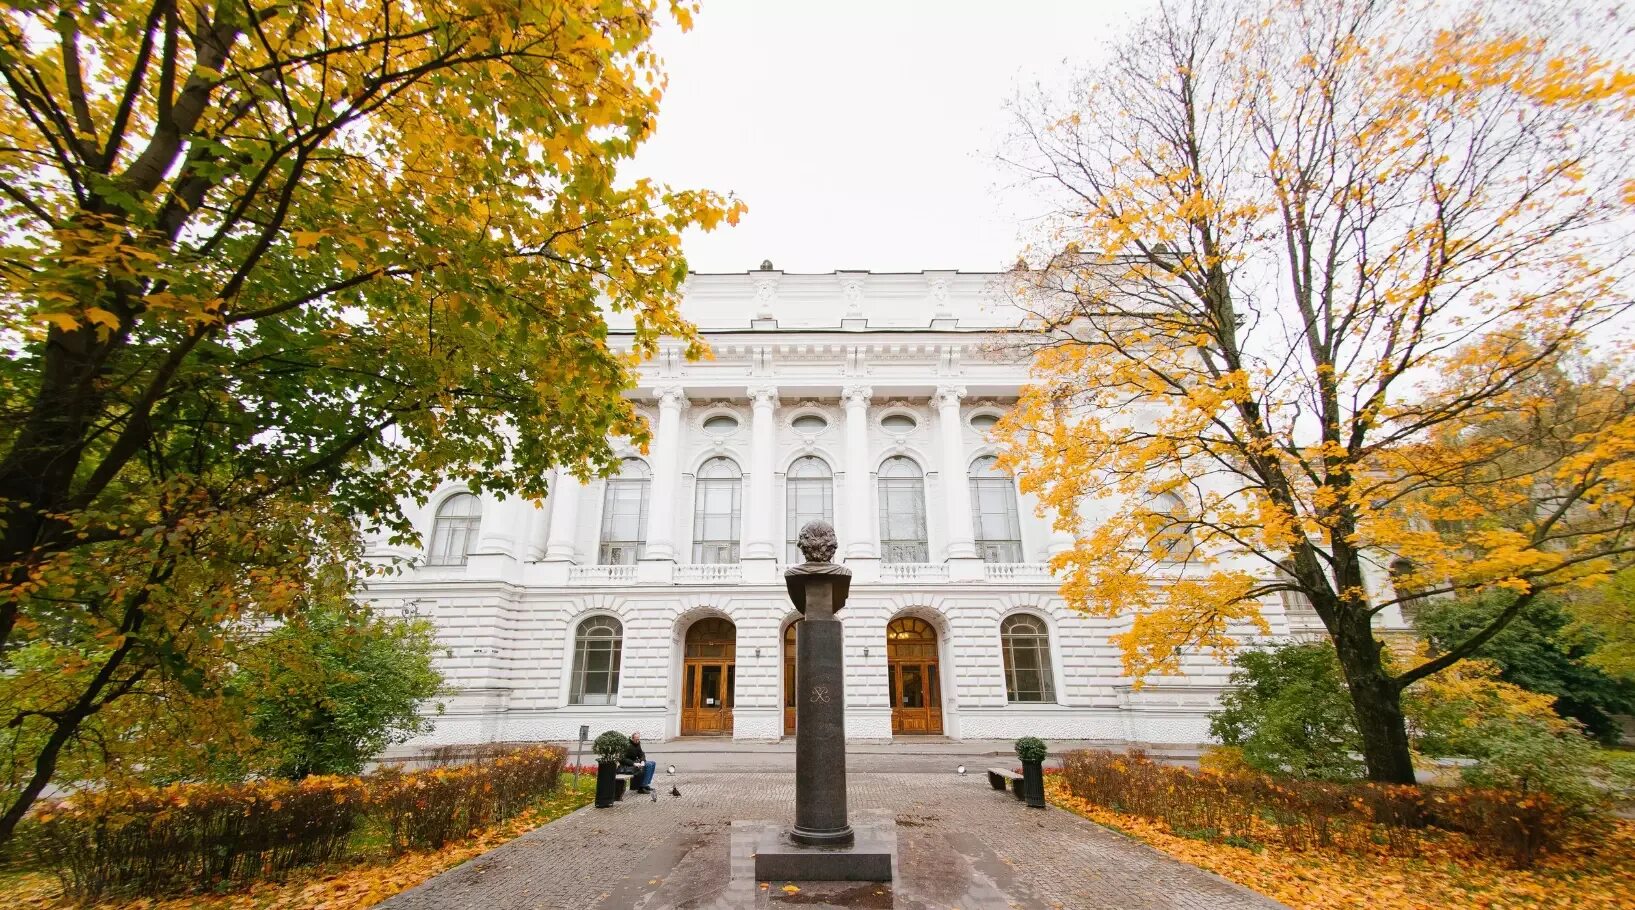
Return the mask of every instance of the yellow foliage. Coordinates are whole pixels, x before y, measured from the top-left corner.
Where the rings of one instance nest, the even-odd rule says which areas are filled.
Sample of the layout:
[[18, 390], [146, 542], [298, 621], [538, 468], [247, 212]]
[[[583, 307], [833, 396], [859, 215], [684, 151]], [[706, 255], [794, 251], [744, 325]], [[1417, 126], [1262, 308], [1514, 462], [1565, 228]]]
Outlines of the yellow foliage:
[[1635, 822], [1617, 820], [1603, 833], [1583, 834], [1558, 853], [1547, 855], [1530, 869], [1517, 870], [1460, 849], [1456, 836], [1414, 858], [1290, 850], [1272, 843], [1254, 849], [1184, 837], [1158, 822], [1092, 805], [1069, 794], [1058, 775], [1047, 778], [1047, 793], [1052, 803], [1145, 843], [1170, 856], [1213, 872], [1299, 910], [1552, 910], [1566, 902], [1583, 910], [1623, 910], [1635, 903]]

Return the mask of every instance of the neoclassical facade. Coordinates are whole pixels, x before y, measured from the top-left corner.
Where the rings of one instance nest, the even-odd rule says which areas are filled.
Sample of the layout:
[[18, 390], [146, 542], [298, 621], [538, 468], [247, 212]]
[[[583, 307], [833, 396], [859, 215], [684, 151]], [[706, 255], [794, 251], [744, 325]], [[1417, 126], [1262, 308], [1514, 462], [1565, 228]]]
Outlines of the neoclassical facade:
[[[426, 545], [416, 552], [372, 542], [371, 559], [408, 561], [413, 568], [372, 583], [367, 594], [379, 610], [434, 619], [449, 654], [442, 667], [454, 692], [427, 743], [573, 739], [579, 728], [640, 730], [650, 739], [702, 734], [768, 741], [792, 734], [799, 718], [793, 690], [796, 620], [781, 579], [801, 524], [819, 517], [833, 522], [854, 581], [845, 613], [847, 736], [874, 741], [934, 733], [958, 738], [1050, 737], [1161, 743], [1200, 743], [1226, 670], [1206, 657], [1191, 661], [1186, 674], [1133, 687], [1110, 640], [1122, 624], [1066, 610], [1045, 563], [1069, 544], [995, 465], [990, 430], [1027, 378], [1027, 365], [997, 342], [1021, 317], [991, 291], [998, 276], [963, 272], [787, 274], [768, 268], [740, 274], [693, 275], [687, 286], [683, 311], [700, 327], [716, 356], [690, 363], [670, 346], [645, 367], [633, 397], [655, 431], [646, 454], [621, 444], [619, 474], [584, 485], [563, 473], [543, 503], [474, 495], [452, 482], [411, 511]], [[1270, 601], [1265, 610], [1275, 636], [1310, 633], [1316, 621], [1307, 611]], [[609, 341], [629, 339], [629, 325], [614, 318]]]

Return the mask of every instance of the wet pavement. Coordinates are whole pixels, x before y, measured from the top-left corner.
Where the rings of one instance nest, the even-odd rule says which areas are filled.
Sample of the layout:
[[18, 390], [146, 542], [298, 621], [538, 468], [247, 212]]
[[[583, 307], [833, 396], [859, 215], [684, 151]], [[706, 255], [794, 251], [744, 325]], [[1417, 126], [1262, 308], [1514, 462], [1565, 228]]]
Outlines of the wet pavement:
[[[764, 824], [793, 821], [793, 774], [680, 774], [658, 780], [659, 800], [636, 795], [605, 811], [588, 808], [534, 831], [377, 906], [386, 910], [582, 910], [727, 910], [731, 908], [889, 908], [896, 910], [985, 910], [989, 908], [1129, 908], [1133, 910], [1264, 910], [1282, 905], [1059, 809], [1027, 809], [1008, 794], [994, 792], [977, 768], [966, 775], [851, 773], [847, 793], [853, 817], [894, 823], [898, 841], [897, 877], [891, 884], [793, 882], [755, 882], [751, 847]], [[668, 795], [673, 782], [682, 796]]]

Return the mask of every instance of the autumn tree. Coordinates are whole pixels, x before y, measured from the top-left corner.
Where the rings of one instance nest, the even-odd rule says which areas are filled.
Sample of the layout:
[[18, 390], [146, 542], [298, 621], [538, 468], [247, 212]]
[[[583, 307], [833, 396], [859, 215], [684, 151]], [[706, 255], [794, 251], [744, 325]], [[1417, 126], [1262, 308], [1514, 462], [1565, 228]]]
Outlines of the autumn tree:
[[[12, 5], [0, 18], [0, 323], [9, 356], [0, 361], [0, 659], [9, 660], [4, 728], [29, 750], [28, 772], [0, 810], [0, 841], [8, 837], [86, 721], [154, 676], [202, 684], [189, 655], [227, 620], [300, 608], [312, 571], [345, 563], [354, 518], [409, 535], [395, 503], [452, 474], [502, 494], [542, 497], [549, 468], [564, 463], [585, 474], [610, 465], [609, 434], [645, 439], [645, 429], [624, 399], [633, 363], [666, 334], [697, 342], [678, 312], [680, 230], [737, 218], [737, 202], [623, 177], [618, 168], [654, 130], [664, 77], [648, 43], [659, 15], [690, 24], [691, 3], [371, 0], [324, 4], [268, 0]], [[67, 680], [25, 676], [13, 656], [45, 640], [77, 656]], [[633, 357], [608, 349], [604, 316], [625, 311], [636, 325]]]
[[[1472, 654], [1541, 592], [1587, 585], [1630, 563], [1635, 546], [1635, 402], [1627, 392], [1631, 348], [1618, 326], [1629, 308], [1627, 221], [1635, 193], [1629, 141], [1635, 74], [1620, 67], [1626, 25], [1561, 4], [1438, 4], [1413, 0], [1245, 0], [1166, 4], [1064, 93], [1044, 90], [1018, 104], [1018, 138], [1008, 157], [1050, 204], [1030, 268], [1015, 271], [1016, 298], [1034, 314], [1035, 378], [1006, 424], [1009, 464], [1077, 543], [1057, 559], [1066, 600], [1089, 613], [1130, 619], [1119, 640], [1131, 675], [1177, 672], [1186, 653], [1226, 654], [1282, 594], [1308, 599], [1333, 640], [1356, 715], [1367, 774], [1378, 781], [1414, 780], [1401, 703], [1404, 688]], [[1402, 600], [1503, 590], [1517, 595], [1482, 628], [1421, 661], [1391, 670], [1374, 618]], [[1593, 351], [1603, 372], [1578, 395], [1554, 401], [1545, 378]]]

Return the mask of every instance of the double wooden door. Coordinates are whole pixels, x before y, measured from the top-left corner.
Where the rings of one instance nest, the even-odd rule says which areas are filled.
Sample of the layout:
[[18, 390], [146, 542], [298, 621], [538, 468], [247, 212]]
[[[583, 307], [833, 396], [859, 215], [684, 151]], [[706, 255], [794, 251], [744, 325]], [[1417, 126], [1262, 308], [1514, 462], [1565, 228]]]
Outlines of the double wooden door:
[[797, 637], [800, 620], [796, 619], [785, 629], [783, 641], [783, 735], [792, 735], [796, 734], [797, 716], [796, 682], [797, 660]]
[[681, 735], [723, 735], [732, 733], [735, 680], [735, 626], [725, 619], [709, 618], [694, 623], [687, 633], [683, 671], [683, 693], [681, 713]]
[[888, 692], [892, 708], [892, 734], [939, 734], [943, 731], [937, 637], [935, 631], [928, 623], [913, 617], [905, 617], [892, 622], [887, 629]]

